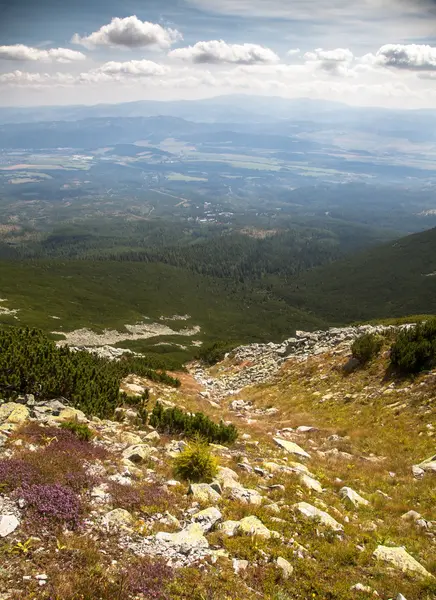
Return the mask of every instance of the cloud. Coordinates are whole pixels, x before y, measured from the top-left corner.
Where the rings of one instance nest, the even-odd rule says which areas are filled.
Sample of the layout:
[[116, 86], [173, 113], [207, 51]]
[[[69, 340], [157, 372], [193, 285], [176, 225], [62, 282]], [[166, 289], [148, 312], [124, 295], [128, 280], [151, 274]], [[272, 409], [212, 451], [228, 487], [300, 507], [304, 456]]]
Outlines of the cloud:
[[7, 45], [0, 46], [0, 59], [20, 61], [31, 61], [54, 62], [68, 63], [68, 62], [84, 60], [87, 57], [81, 52], [64, 48], [54, 48], [46, 50], [32, 47], [21, 44]]
[[254, 64], [276, 63], [280, 60], [276, 53], [270, 49], [256, 44], [228, 44], [222, 40], [200, 41], [193, 46], [173, 50], [168, 53], [169, 57], [197, 63], [228, 64], [243, 64], [247, 65]]
[[4, 84], [16, 86], [37, 87], [45, 85], [66, 85], [74, 83], [75, 77], [66, 73], [56, 73], [52, 74], [44, 73], [35, 73], [25, 72], [18, 70], [12, 72], [0, 74], [0, 84]]
[[294, 56], [300, 54], [301, 52], [300, 48], [295, 48], [297, 49], [290, 49], [287, 53], [288, 56]]
[[110, 23], [102, 26], [99, 30], [94, 32], [87, 36], [82, 37], [77, 33], [73, 36], [71, 41], [76, 44], [82, 45], [88, 48], [94, 48], [98, 46], [109, 46], [131, 48], [139, 48], [149, 46], [157, 46], [164, 49], [170, 48], [172, 44], [182, 39], [181, 33], [174, 29], [165, 28], [158, 24], [140, 20], [136, 15], [124, 18], [113, 18]]
[[408, 45], [396, 44], [386, 44], [379, 49], [375, 55], [371, 54], [367, 54], [362, 58], [362, 62], [372, 64], [388, 67], [413, 71], [431, 71], [436, 70], [436, 48], [428, 45], [422, 45], [412, 44]]
[[316, 68], [327, 72], [334, 75], [347, 76], [354, 76], [353, 72], [350, 69], [351, 64], [353, 63], [354, 57], [353, 53], [348, 49], [339, 48], [332, 50], [325, 50], [318, 48], [311, 52], [304, 53], [304, 58], [307, 63], [311, 64]]

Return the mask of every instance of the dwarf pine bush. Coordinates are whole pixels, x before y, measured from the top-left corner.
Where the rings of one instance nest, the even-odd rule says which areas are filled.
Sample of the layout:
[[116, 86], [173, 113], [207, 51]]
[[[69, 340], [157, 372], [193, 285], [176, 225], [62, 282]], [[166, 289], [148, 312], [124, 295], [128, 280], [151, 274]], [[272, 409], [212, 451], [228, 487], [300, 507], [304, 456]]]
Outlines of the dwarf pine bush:
[[217, 473], [218, 465], [216, 459], [212, 455], [206, 443], [200, 439], [196, 439], [189, 443], [187, 447], [174, 459], [174, 472], [176, 476], [184, 480], [192, 482], [208, 482], [212, 480]]
[[374, 334], [368, 333], [357, 338], [353, 343], [351, 349], [353, 357], [357, 359], [360, 363], [365, 364], [367, 363], [378, 355], [383, 345], [383, 339], [379, 336]]
[[428, 321], [418, 324], [411, 328], [400, 331], [394, 343], [391, 348], [390, 359], [392, 367], [403, 374], [414, 374], [424, 369], [433, 367], [436, 363], [436, 319], [429, 319]]
[[149, 424], [160, 431], [172, 434], [183, 434], [189, 437], [201, 436], [205, 440], [210, 443], [218, 443], [225, 444], [232, 443], [238, 438], [238, 433], [236, 428], [233, 424], [227, 425], [222, 421], [217, 424], [207, 417], [204, 413], [200, 412], [193, 414], [188, 413], [177, 407], [173, 407], [165, 409], [160, 403], [156, 403], [149, 417]]

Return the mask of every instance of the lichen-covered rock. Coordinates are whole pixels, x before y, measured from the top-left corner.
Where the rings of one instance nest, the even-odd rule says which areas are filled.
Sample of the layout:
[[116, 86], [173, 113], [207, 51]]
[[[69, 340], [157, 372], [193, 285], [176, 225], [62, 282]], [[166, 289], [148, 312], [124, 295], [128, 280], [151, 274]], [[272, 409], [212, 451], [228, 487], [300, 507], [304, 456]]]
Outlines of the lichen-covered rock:
[[76, 420], [80, 422], [87, 422], [86, 415], [81, 411], [77, 409], [71, 407], [67, 407], [60, 411], [59, 415], [57, 416], [55, 420], [60, 422], [72, 420]]
[[229, 537], [233, 537], [236, 533], [238, 529], [239, 525], [239, 521], [227, 520], [222, 523], [218, 526], [218, 530], [224, 535], [228, 536]]
[[257, 505], [257, 506], [261, 504], [263, 498], [260, 493], [255, 490], [241, 487], [233, 487], [230, 492], [230, 496], [233, 500], [238, 501], [245, 504]]
[[214, 503], [218, 502], [221, 498], [220, 494], [212, 488], [209, 484], [203, 483], [197, 484], [191, 484], [188, 491], [188, 495], [192, 495], [193, 499], [201, 503]]
[[103, 524], [110, 529], [112, 528], [117, 529], [126, 529], [130, 528], [133, 523], [133, 518], [131, 514], [126, 510], [119, 508], [117, 508], [105, 514], [103, 518]]
[[124, 450], [122, 454], [124, 458], [134, 463], [140, 464], [150, 457], [153, 449], [146, 444], [135, 444], [137, 445], [130, 446]]
[[235, 488], [242, 487], [238, 480], [239, 480], [239, 476], [236, 472], [231, 469], [227, 467], [219, 467], [217, 475], [215, 480], [221, 485], [222, 489]]
[[193, 522], [195, 522], [199, 524], [204, 532], [208, 532], [222, 519], [222, 515], [220, 511], [215, 507], [210, 507], [198, 512], [194, 514], [192, 518]]
[[142, 444], [143, 442], [142, 438], [138, 435], [134, 433], [127, 431], [122, 431], [119, 436], [120, 442], [124, 444], [128, 444], [129, 446], [133, 446]]
[[158, 432], [154, 430], [155, 431], [152, 431], [145, 436], [145, 440], [147, 440], [151, 442], [156, 442], [160, 440], [160, 436]]
[[378, 560], [383, 561], [388, 563], [398, 570], [405, 572], [414, 572], [424, 577], [433, 577], [423, 566], [406, 551], [404, 547], [390, 547], [379, 545], [374, 552], [374, 557]]
[[194, 549], [201, 548], [208, 548], [209, 544], [204, 534], [202, 527], [197, 523], [193, 523], [179, 532], [175, 533], [160, 532], [156, 534], [156, 540], [177, 548], [182, 553], [188, 553]]
[[363, 506], [368, 506], [369, 502], [361, 496], [355, 491], [352, 488], [344, 486], [346, 487], [342, 487], [339, 493], [340, 496], [346, 505], [351, 508], [355, 508]]
[[319, 521], [323, 525], [330, 528], [335, 531], [343, 531], [343, 526], [339, 523], [332, 517], [326, 512], [321, 510], [310, 504], [305, 502], [301, 502], [294, 505], [294, 509], [298, 512], [305, 517], [315, 521]]
[[237, 530], [238, 533], [247, 534], [267, 539], [278, 536], [277, 532], [273, 532], [268, 529], [256, 516], [249, 516], [242, 519], [239, 523]]
[[27, 407], [21, 404], [13, 402], [9, 402], [0, 406], [0, 423], [17, 424], [17, 425], [22, 423], [28, 419], [30, 415], [30, 413]]
[[274, 438], [275, 443], [289, 453], [303, 458], [310, 458], [310, 454], [309, 454], [297, 444], [293, 442], [279, 438]]
[[308, 489], [315, 492], [319, 493], [323, 493], [323, 489], [321, 485], [317, 480], [310, 476], [303, 473], [303, 474], [300, 475], [300, 480], [303, 485]]

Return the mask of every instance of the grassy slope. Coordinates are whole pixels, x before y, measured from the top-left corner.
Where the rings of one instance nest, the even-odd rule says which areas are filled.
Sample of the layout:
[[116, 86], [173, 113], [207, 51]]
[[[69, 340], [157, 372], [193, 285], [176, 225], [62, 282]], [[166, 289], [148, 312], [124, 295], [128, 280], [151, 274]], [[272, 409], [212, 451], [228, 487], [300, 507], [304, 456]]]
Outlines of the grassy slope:
[[[314, 329], [323, 325], [322, 321], [291, 307], [265, 293], [243, 288], [237, 284], [193, 274], [185, 270], [160, 264], [78, 261], [59, 261], [18, 262], [0, 262], [0, 296], [9, 300], [4, 306], [20, 310], [18, 321], [10, 317], [0, 317], [0, 324], [19, 324], [35, 326], [47, 330], [72, 330], [82, 327], [123, 329], [124, 324], [132, 324], [146, 316], [154, 321], [163, 315], [188, 314], [193, 318], [187, 321], [164, 322], [175, 330], [200, 324], [203, 339], [256, 340], [274, 340], [290, 334], [297, 327]], [[55, 321], [52, 316], [61, 317]]]
[[426, 313], [436, 313], [436, 276], [425, 276], [436, 271], [436, 228], [422, 233], [415, 234], [356, 255], [348, 259], [339, 261], [325, 267], [318, 268], [304, 274], [286, 288], [281, 286], [279, 282], [275, 284], [275, 292], [293, 305], [309, 310], [327, 321], [341, 324], [354, 321], [380, 318], [399, 317], [409, 314]]

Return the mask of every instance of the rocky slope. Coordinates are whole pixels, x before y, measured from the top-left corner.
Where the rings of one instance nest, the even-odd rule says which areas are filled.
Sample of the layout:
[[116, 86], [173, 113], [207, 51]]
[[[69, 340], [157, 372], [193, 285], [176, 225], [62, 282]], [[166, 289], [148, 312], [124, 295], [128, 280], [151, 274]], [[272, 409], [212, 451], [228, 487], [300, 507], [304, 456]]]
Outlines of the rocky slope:
[[[215, 481], [190, 485], [174, 478], [172, 463], [187, 441], [138, 426], [135, 408], [118, 409], [117, 421], [89, 419], [60, 400], [40, 403], [31, 396], [0, 405], [0, 594], [1, 600], [145, 598], [236, 599], [272, 598], [277, 600], [382, 598], [429, 600], [436, 597], [436, 512], [435, 507], [436, 447], [434, 402], [436, 373], [426, 373], [411, 381], [390, 379], [385, 352], [365, 369], [350, 361], [350, 344], [361, 333], [374, 330], [389, 337], [392, 329], [362, 327], [298, 334], [282, 344], [251, 345], [236, 349], [220, 364], [208, 370], [192, 364], [178, 391], [153, 384], [150, 397], [191, 410], [204, 410], [212, 419], [234, 421], [241, 435], [233, 446], [210, 445], [220, 465]], [[91, 442], [79, 442], [58, 425], [73, 417], [88, 425], [95, 435]], [[44, 475], [43, 483], [50, 496], [37, 503], [29, 490], [35, 492], [34, 466]], [[125, 388], [138, 393], [150, 383], [131, 377]], [[58, 499], [66, 485], [76, 495]], [[43, 517], [56, 509], [57, 525]], [[19, 481], [11, 492], [11, 480]]]

